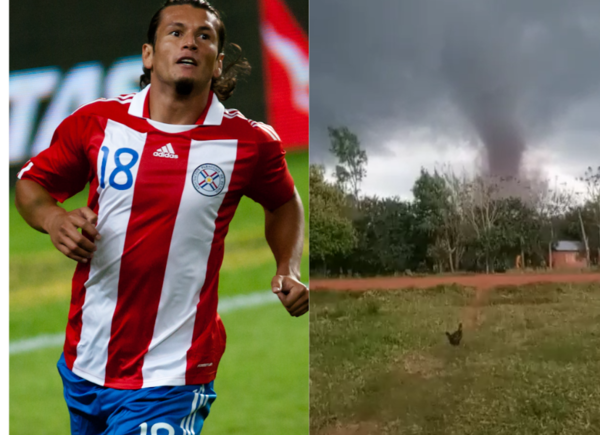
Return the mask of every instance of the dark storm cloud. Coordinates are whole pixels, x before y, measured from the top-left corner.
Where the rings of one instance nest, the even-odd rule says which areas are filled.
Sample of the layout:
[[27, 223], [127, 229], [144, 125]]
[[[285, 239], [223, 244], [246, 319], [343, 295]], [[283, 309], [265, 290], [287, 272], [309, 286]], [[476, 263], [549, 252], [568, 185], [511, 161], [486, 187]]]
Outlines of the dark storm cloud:
[[[600, 1], [526, 0], [378, 0], [370, 2], [351, 0], [321, 0], [310, 8], [311, 140], [311, 162], [329, 160], [326, 126], [345, 124], [358, 134], [370, 154], [390, 152], [384, 144], [413, 129], [428, 129], [435, 135], [453, 138], [475, 137], [485, 144], [499, 172], [509, 172], [519, 165], [523, 148], [560, 136], [575, 139], [582, 135], [568, 132], [600, 133], [600, 113], [576, 109], [583, 104], [589, 108], [600, 108]], [[590, 153], [600, 154], [598, 141], [580, 140], [569, 144], [568, 154], [589, 157]]]

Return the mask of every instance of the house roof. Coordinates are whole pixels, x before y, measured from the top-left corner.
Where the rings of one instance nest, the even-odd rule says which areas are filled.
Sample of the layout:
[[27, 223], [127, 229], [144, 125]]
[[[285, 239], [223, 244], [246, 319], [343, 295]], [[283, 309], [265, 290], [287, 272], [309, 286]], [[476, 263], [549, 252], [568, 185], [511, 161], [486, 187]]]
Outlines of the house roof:
[[562, 240], [557, 242], [554, 246], [554, 250], [557, 251], [583, 251], [585, 248], [583, 243], [578, 241], [570, 241]]

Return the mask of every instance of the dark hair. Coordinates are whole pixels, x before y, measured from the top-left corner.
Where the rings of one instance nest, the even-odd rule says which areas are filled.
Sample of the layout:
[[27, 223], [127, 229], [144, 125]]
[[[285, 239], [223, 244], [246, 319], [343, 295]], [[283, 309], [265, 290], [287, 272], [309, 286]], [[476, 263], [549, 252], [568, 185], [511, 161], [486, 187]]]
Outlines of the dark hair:
[[[247, 60], [242, 57], [241, 47], [236, 44], [229, 44], [226, 46], [226, 30], [220, 14], [215, 8], [206, 1], [202, 0], [166, 0], [162, 7], [155, 13], [150, 22], [147, 34], [147, 43], [155, 47], [157, 29], [160, 23], [162, 11], [170, 6], [183, 5], [190, 5], [197, 8], [206, 10], [214, 15], [218, 20], [217, 34], [218, 38], [218, 47], [219, 53], [223, 53], [226, 47], [232, 47], [237, 54], [233, 61], [224, 66], [221, 76], [217, 78], [213, 78], [211, 84], [211, 89], [221, 101], [228, 99], [233, 93], [238, 80], [238, 76], [249, 73], [251, 68]], [[140, 77], [140, 89], [145, 88], [151, 81], [151, 71], [143, 66], [143, 73]]]

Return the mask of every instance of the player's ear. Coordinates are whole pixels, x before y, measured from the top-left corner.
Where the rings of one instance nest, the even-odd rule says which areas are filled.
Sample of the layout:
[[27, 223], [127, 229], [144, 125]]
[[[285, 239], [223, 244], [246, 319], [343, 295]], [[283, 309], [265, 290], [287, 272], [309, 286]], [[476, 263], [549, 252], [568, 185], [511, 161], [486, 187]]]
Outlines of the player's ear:
[[220, 53], [217, 57], [217, 61], [215, 65], [215, 68], [213, 72], [213, 78], [217, 78], [221, 76], [223, 69], [223, 67], [224, 53]]
[[151, 44], [145, 44], [143, 45], [142, 50], [142, 54], [143, 66], [149, 70], [152, 70], [153, 64], [153, 48]]

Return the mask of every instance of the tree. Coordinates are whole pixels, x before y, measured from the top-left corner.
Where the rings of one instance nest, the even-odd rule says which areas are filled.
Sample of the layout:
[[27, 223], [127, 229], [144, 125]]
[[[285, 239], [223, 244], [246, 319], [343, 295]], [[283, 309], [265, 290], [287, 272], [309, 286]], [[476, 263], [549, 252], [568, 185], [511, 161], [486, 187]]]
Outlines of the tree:
[[585, 253], [588, 264], [598, 264], [598, 252], [599, 242], [597, 238], [590, 236], [596, 234], [597, 229], [596, 218], [596, 205], [590, 199], [584, 199], [583, 204], [579, 203], [574, 206], [565, 214], [564, 218], [560, 220], [558, 231], [562, 237], [572, 240], [582, 240], [584, 245]]
[[467, 199], [469, 181], [466, 174], [459, 176], [448, 166], [438, 169], [445, 182], [448, 195], [447, 203], [448, 207], [448, 212], [444, 214], [445, 229], [447, 236], [450, 254], [450, 263], [451, 271], [460, 269], [463, 256], [465, 254], [467, 242], [471, 236], [466, 218], [466, 214], [468, 202]]
[[544, 240], [547, 247], [548, 259], [548, 268], [553, 269], [552, 247], [558, 241], [560, 224], [564, 220], [565, 216], [573, 206], [573, 195], [565, 188], [564, 184], [559, 185], [555, 180], [553, 188], [547, 183], [541, 184], [537, 186], [536, 193], [537, 198], [536, 203], [536, 208], [540, 221], [540, 225], [542, 229], [542, 240]]
[[519, 196], [510, 196], [499, 199], [501, 211], [499, 218], [496, 224], [497, 233], [500, 238], [497, 240], [498, 248], [497, 256], [505, 266], [511, 267], [514, 259], [519, 255], [521, 258], [521, 264], [524, 268], [527, 264], [528, 253], [535, 250], [535, 245], [538, 241], [539, 227], [533, 208], [527, 202], [527, 197]]
[[310, 197], [309, 201], [310, 215], [309, 235], [310, 239], [310, 257], [311, 265], [322, 264], [326, 274], [327, 266], [327, 260], [333, 257], [349, 255], [356, 243], [356, 235], [350, 220], [343, 214], [347, 206], [344, 193], [337, 187], [327, 182], [324, 177], [325, 171], [324, 166], [310, 165]]
[[446, 261], [453, 272], [454, 268], [452, 243], [449, 229], [450, 217], [454, 212], [449, 203], [450, 194], [444, 180], [436, 171], [432, 174], [422, 168], [419, 176], [413, 186], [412, 191], [414, 198], [414, 211], [417, 223], [416, 229], [422, 233], [422, 239], [426, 240], [426, 246], [423, 246], [427, 257], [434, 261], [438, 272], [443, 272]]
[[[586, 204], [588, 208], [592, 211], [593, 219], [597, 232], [597, 262], [600, 266], [600, 166], [594, 171], [592, 167], [588, 167], [582, 179], [586, 186], [588, 200]], [[589, 244], [588, 246], [588, 266], [589, 264]], [[587, 243], [587, 236], [586, 241]]]
[[368, 266], [367, 274], [389, 274], [407, 270], [411, 265], [414, 246], [410, 237], [414, 232], [414, 216], [409, 203], [402, 201], [397, 198], [364, 198], [359, 206], [360, 218], [355, 221], [355, 228], [359, 236], [359, 241], [353, 257], [353, 269], [356, 270], [359, 263], [367, 262]]
[[502, 213], [500, 198], [500, 179], [497, 177], [476, 175], [476, 177], [464, 187], [466, 191], [464, 197], [465, 215], [474, 236], [475, 236], [473, 245], [478, 250], [477, 259], [483, 258], [485, 262], [485, 272], [489, 273], [493, 264], [493, 254], [496, 249], [500, 238], [495, 227]]
[[351, 132], [347, 127], [342, 127], [336, 128], [328, 127], [329, 136], [331, 141], [331, 146], [330, 150], [338, 159], [338, 164], [335, 171], [335, 176], [338, 184], [343, 191], [352, 194], [357, 202], [361, 183], [366, 174], [366, 165], [368, 161], [366, 152], [360, 148], [360, 143], [357, 136]]
[[520, 257], [521, 267], [526, 267], [528, 263], [532, 263], [529, 255], [536, 253], [541, 256], [539, 248], [540, 243], [539, 239], [540, 227], [536, 209], [537, 202], [536, 189], [539, 182], [539, 178], [524, 179], [513, 177], [498, 178], [499, 189], [498, 194], [498, 201], [500, 201], [501, 211], [497, 225], [501, 229], [500, 233], [502, 234], [500, 255], [511, 255], [510, 262]]

